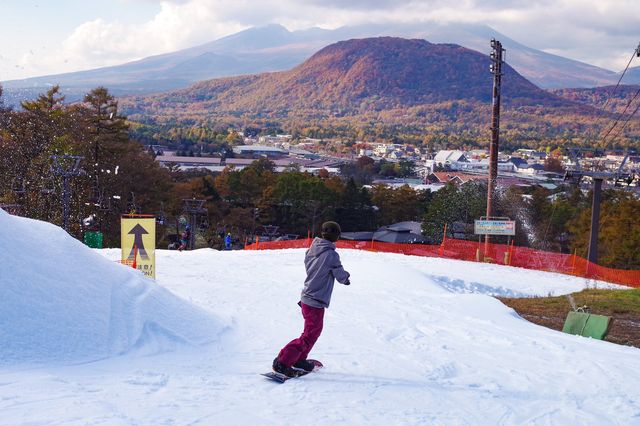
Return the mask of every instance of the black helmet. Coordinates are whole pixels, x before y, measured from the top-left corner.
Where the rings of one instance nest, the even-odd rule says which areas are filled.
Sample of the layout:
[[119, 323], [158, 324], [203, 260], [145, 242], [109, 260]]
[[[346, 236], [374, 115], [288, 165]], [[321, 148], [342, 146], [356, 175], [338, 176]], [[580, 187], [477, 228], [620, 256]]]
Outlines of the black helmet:
[[321, 233], [321, 237], [332, 242], [336, 242], [340, 235], [341, 229], [338, 223], [331, 221], [329, 221], [322, 224]]

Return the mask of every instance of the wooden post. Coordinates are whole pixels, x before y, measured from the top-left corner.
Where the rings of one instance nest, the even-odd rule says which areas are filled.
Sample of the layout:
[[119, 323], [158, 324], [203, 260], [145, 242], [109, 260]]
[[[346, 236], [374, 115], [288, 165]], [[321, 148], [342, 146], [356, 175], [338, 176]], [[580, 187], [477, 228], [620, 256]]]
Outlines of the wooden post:
[[515, 240], [512, 240], [511, 242], [511, 246], [509, 250], [509, 264], [510, 266], [513, 258], [513, 249]]
[[132, 268], [137, 269], [137, 263], [138, 249], [136, 244], [135, 243], [133, 247], [134, 251], [134, 257], [132, 265]]
[[447, 224], [446, 222], [444, 225], [443, 237], [439, 251], [439, 256], [442, 257], [444, 253], [445, 244], [446, 240]]

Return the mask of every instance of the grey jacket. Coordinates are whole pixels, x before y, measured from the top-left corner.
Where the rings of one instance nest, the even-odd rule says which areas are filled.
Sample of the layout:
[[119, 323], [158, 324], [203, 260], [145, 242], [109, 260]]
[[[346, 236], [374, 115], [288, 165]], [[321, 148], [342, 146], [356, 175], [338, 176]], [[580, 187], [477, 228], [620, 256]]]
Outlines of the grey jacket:
[[311, 247], [307, 250], [305, 257], [305, 265], [307, 276], [301, 296], [301, 302], [312, 307], [325, 308], [329, 306], [334, 284], [334, 279], [343, 284], [347, 282], [350, 274], [344, 270], [341, 264], [339, 255], [335, 250], [335, 244], [330, 241], [320, 238], [315, 238], [312, 243]]

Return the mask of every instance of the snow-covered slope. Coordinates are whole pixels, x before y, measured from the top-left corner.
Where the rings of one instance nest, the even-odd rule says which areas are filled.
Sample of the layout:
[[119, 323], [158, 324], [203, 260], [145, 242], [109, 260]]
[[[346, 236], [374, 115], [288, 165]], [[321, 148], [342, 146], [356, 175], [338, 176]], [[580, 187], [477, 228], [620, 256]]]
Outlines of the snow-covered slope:
[[[325, 329], [311, 355], [323, 361], [326, 369], [281, 385], [268, 381], [258, 374], [269, 370], [271, 361], [282, 346], [301, 332], [302, 320], [297, 303], [304, 275], [303, 250], [218, 252], [212, 249], [189, 252], [157, 251], [157, 285], [230, 322], [227, 331], [220, 334], [214, 323], [210, 334], [219, 336], [213, 343], [202, 346], [182, 345], [174, 351], [142, 356], [138, 352], [80, 365], [38, 367], [10, 366], [0, 367], [0, 409], [3, 424], [199, 424], [203, 425], [366, 424], [492, 425], [497, 424], [640, 424], [640, 350], [561, 333], [528, 323], [489, 294], [525, 295], [573, 292], [589, 284], [585, 280], [561, 275], [474, 263], [345, 250], [339, 250], [345, 267], [352, 275], [351, 286], [336, 286], [331, 304], [325, 315]], [[74, 267], [78, 274], [90, 274], [95, 256], [78, 247], [85, 257]], [[185, 315], [182, 329], [203, 330], [201, 322]], [[104, 278], [122, 273], [108, 261], [100, 272]], [[55, 246], [68, 239], [49, 231], [45, 236]], [[101, 250], [99, 254], [112, 261], [119, 257], [118, 250]], [[1, 243], [1, 253], [14, 255], [14, 244]], [[45, 263], [48, 269], [38, 269], [40, 275], [53, 276], [54, 265]]]
[[68, 362], [89, 361], [120, 354], [134, 349], [145, 352], [169, 349], [184, 343], [201, 343], [215, 340], [223, 327], [222, 322], [203, 310], [180, 299], [134, 270], [105, 259], [65, 233], [62, 229], [47, 223], [8, 215], [0, 208], [0, 364]]

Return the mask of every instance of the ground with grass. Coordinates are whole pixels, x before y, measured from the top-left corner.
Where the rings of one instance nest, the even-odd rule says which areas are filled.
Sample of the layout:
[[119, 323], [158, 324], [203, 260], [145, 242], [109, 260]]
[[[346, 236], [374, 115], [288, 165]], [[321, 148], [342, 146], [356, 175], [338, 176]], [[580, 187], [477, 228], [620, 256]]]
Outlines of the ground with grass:
[[[613, 322], [605, 340], [619, 344], [640, 347], [640, 289], [623, 290], [587, 289], [570, 295], [578, 308], [586, 306], [590, 313], [609, 316], [613, 318]], [[509, 298], [499, 298], [503, 303], [512, 308], [524, 318], [534, 323], [558, 330], [562, 330], [567, 313], [573, 309], [569, 297], [565, 296], [557, 297]]]

